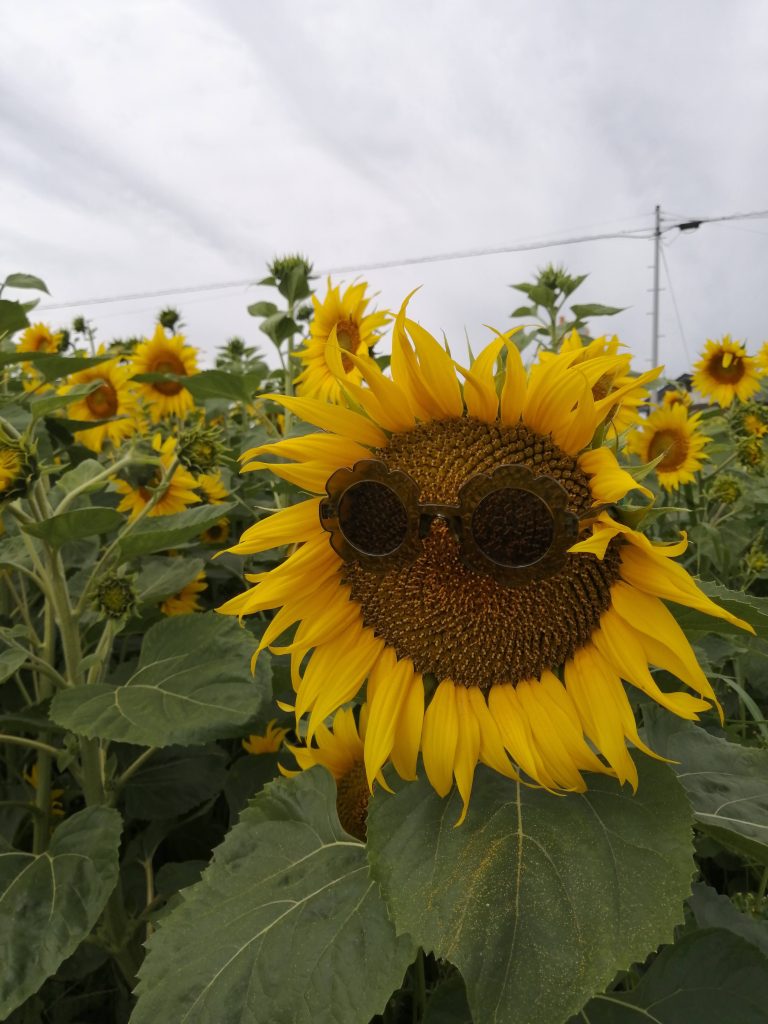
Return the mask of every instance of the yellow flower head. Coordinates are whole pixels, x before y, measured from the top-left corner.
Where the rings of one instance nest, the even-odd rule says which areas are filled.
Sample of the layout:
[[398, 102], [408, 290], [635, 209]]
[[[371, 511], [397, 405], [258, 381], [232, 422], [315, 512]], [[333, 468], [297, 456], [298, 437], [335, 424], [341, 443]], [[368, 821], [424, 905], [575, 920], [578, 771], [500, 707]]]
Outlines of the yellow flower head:
[[[85, 421], [99, 421], [109, 419], [113, 421], [74, 432], [77, 440], [96, 453], [101, 452], [106, 442], [116, 447], [136, 432], [137, 426], [134, 418], [137, 411], [135, 390], [130, 383], [131, 370], [116, 358], [69, 375], [66, 382], [59, 389], [59, 394], [68, 394], [76, 386], [98, 382], [99, 386], [86, 395], [74, 399], [68, 407], [68, 415], [71, 419]], [[98, 354], [103, 354], [103, 345]]]
[[[353, 708], [343, 708], [336, 711], [331, 730], [321, 723], [314, 737], [317, 745], [297, 746], [286, 744], [286, 748], [292, 753], [301, 770], [307, 770], [317, 765], [322, 765], [332, 773], [337, 785], [337, 810], [342, 827], [351, 835], [363, 841], [366, 837], [366, 818], [369, 794], [364, 755], [364, 748], [369, 708], [364, 704], [360, 712], [360, 723], [359, 732]], [[281, 771], [286, 775], [295, 774], [281, 766]]]
[[230, 522], [227, 517], [223, 517], [209, 527], [199, 536], [202, 543], [213, 546], [218, 546], [224, 543], [229, 539], [230, 531]]
[[299, 395], [336, 403], [342, 401], [343, 392], [334, 372], [328, 364], [327, 351], [329, 343], [336, 351], [344, 369], [344, 374], [352, 383], [360, 384], [361, 374], [352, 357], [365, 358], [378, 338], [378, 333], [390, 319], [387, 311], [365, 314], [371, 298], [366, 296], [367, 285], [364, 281], [351, 286], [342, 293], [339, 286], [333, 286], [329, 277], [328, 291], [322, 302], [313, 295], [314, 315], [306, 347], [297, 353], [305, 368], [296, 378], [296, 391]]
[[[593, 396], [597, 401], [606, 397], [621, 390], [622, 396], [607, 418], [610, 423], [612, 433], [620, 434], [642, 420], [637, 409], [648, 400], [648, 391], [631, 371], [631, 354], [619, 352], [624, 347], [616, 336], [603, 336], [585, 343], [574, 329], [565, 337], [561, 345], [560, 354], [570, 353], [575, 355], [575, 365], [586, 360], [602, 359], [606, 368], [604, 372], [593, 384]], [[538, 360], [545, 363], [557, 357], [553, 353], [541, 352]]]
[[[163, 373], [188, 376], [198, 372], [196, 350], [184, 343], [184, 337], [180, 335], [168, 336], [159, 324], [152, 339], [141, 342], [133, 352], [131, 363], [131, 374]], [[194, 400], [188, 389], [179, 381], [159, 381], [152, 383], [138, 383], [138, 389], [147, 407], [150, 418], [155, 423], [171, 415], [182, 418], [194, 408]]]
[[[117, 507], [119, 511], [129, 512], [131, 519], [135, 518], [152, 500], [166, 473], [175, 461], [175, 439], [171, 437], [162, 442], [160, 434], [154, 434], [151, 445], [159, 455], [160, 464], [147, 482], [135, 486], [127, 481], [118, 478], [113, 481], [115, 488], [123, 497]], [[177, 465], [159, 498], [147, 514], [151, 516], [171, 515], [182, 511], [189, 506], [199, 503], [200, 499], [195, 490], [197, 483], [194, 477], [183, 467]]]
[[255, 755], [278, 752], [283, 744], [285, 737], [291, 729], [277, 726], [277, 719], [272, 719], [267, 726], [264, 734], [253, 734], [242, 741], [243, 748], [249, 753]]
[[221, 472], [214, 473], [205, 473], [197, 475], [197, 487], [202, 493], [204, 500], [210, 504], [220, 504], [226, 502], [229, 496], [229, 493], [223, 482]]
[[708, 339], [701, 358], [694, 366], [693, 387], [710, 400], [724, 408], [729, 406], [735, 398], [742, 401], [746, 400], [759, 390], [760, 384], [757, 360], [747, 355], [742, 343], [731, 339], [730, 335], [725, 334], [719, 342]]
[[699, 425], [701, 413], [689, 415], [686, 405], [679, 403], [674, 405], [658, 407], [645, 421], [641, 429], [633, 432], [627, 441], [627, 450], [638, 455], [644, 464], [664, 455], [655, 468], [660, 485], [668, 490], [676, 489], [683, 484], [693, 481], [707, 455], [703, 449], [711, 439], [700, 432]]
[[48, 326], [42, 323], [37, 323], [26, 328], [19, 338], [18, 351], [23, 352], [38, 352], [54, 354], [59, 350], [63, 337], [63, 333], [53, 333]]
[[[439, 795], [447, 795], [455, 779], [466, 813], [478, 760], [506, 776], [557, 791], [584, 791], [584, 772], [602, 772], [637, 785], [637, 771], [625, 741], [647, 751], [639, 736], [622, 679], [683, 718], [694, 719], [717, 699], [664, 598], [751, 628], [709, 600], [675, 559], [687, 544], [658, 545], [601, 509], [640, 487], [614, 455], [615, 443], [593, 448], [607, 418], [627, 392], [656, 378], [653, 370], [598, 399], [592, 391], [602, 376], [626, 366], [622, 355], [580, 359], [568, 351], [526, 370], [509, 335], [497, 336], [466, 369], [459, 366], [436, 338], [407, 316], [404, 305], [394, 324], [390, 378], [371, 362], [353, 359], [367, 386], [353, 386], [338, 369], [337, 378], [360, 410], [300, 397], [273, 398], [319, 431], [246, 451], [244, 470], [268, 470], [312, 495], [250, 526], [232, 552], [245, 555], [289, 545], [289, 554], [276, 568], [247, 578], [253, 586], [218, 609], [239, 616], [277, 609], [257, 648], [290, 653], [297, 725], [306, 717], [306, 742], [310, 745], [328, 717], [365, 689], [369, 709], [363, 756], [369, 786], [389, 760], [403, 779], [415, 778], [419, 750], [427, 777]], [[662, 692], [649, 671], [650, 664], [669, 670], [694, 692]], [[258, 457], [267, 452], [290, 461], [267, 464]], [[502, 351], [507, 350], [504, 372], [496, 372]]]
[[677, 405], [682, 405], [687, 408], [691, 407], [692, 401], [690, 393], [684, 390], [679, 389], [675, 387], [671, 387], [665, 391], [662, 396], [662, 405], [665, 407], [671, 407]]
[[206, 590], [208, 585], [205, 581], [205, 573], [200, 571], [195, 578], [184, 586], [180, 592], [162, 602], [160, 606], [161, 612], [167, 616], [173, 616], [193, 613], [202, 610], [199, 598], [199, 594]]

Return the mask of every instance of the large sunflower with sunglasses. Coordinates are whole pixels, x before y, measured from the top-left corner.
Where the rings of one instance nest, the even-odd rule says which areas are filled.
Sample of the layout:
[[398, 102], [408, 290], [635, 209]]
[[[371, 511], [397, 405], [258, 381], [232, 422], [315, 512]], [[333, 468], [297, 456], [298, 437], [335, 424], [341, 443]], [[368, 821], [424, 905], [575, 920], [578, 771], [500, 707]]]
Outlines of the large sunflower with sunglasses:
[[[693, 720], [717, 699], [665, 601], [677, 602], [750, 628], [705, 597], [685, 570], [673, 561], [686, 544], [657, 545], [624, 523], [616, 506], [632, 490], [644, 491], [599, 440], [623, 399], [655, 377], [653, 370], [595, 397], [594, 384], [624, 368], [613, 353], [580, 360], [573, 350], [526, 370], [509, 335], [496, 337], [464, 370], [426, 330], [406, 317], [404, 305], [394, 325], [390, 378], [368, 362], [356, 361], [366, 387], [343, 380], [350, 408], [294, 397], [274, 398], [320, 431], [246, 451], [244, 470], [268, 470], [314, 495], [253, 525], [230, 551], [247, 555], [290, 544], [292, 553], [274, 570], [247, 576], [253, 587], [219, 609], [240, 616], [277, 609], [259, 644], [291, 655], [296, 721], [307, 715], [307, 743], [335, 710], [356, 697], [367, 680], [368, 716], [363, 755], [369, 786], [388, 760], [405, 780], [414, 778], [419, 750], [431, 785], [444, 796], [456, 780], [466, 811], [478, 760], [511, 778], [557, 791], [586, 789], [582, 772], [604, 772], [636, 786], [637, 774], [626, 741], [644, 750], [622, 680], [680, 716]], [[649, 672], [651, 663], [672, 673], [695, 692], [664, 691]], [[345, 371], [329, 343], [328, 360], [340, 382]], [[278, 456], [291, 462], [266, 463], [261, 456]]]

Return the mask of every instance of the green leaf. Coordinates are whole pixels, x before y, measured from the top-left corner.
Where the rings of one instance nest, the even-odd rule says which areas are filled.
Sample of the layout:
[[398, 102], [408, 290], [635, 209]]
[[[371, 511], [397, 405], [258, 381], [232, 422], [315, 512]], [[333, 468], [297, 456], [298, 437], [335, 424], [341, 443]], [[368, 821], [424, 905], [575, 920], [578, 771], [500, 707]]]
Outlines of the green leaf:
[[55, 354], [41, 353], [38, 358], [34, 360], [36, 370], [40, 371], [49, 382], [99, 365], [110, 360], [114, 360], [114, 355], [104, 355], [88, 357], [76, 355], [72, 356]]
[[709, 734], [702, 728], [651, 707], [644, 707], [643, 714], [648, 742], [657, 753], [674, 761], [673, 767], [690, 800], [697, 824], [725, 845], [768, 865], [768, 750], [746, 747]]
[[80, 509], [74, 509], [52, 517], [39, 523], [22, 524], [21, 529], [26, 533], [44, 540], [53, 547], [58, 547], [70, 541], [78, 540], [91, 536], [108, 533], [120, 528], [125, 522], [125, 518], [113, 508], [105, 507], [89, 507]]
[[640, 777], [637, 795], [606, 777], [590, 775], [588, 793], [559, 796], [517, 784], [480, 765], [478, 769], [467, 819], [456, 828], [461, 802], [457, 794], [442, 800], [425, 780], [400, 785], [395, 797], [378, 791], [368, 807], [368, 857], [398, 932], [408, 932], [419, 945], [456, 965], [463, 977], [475, 1021], [503, 1021], [507, 1024], [554, 1024], [577, 1012], [591, 994], [605, 986], [616, 973], [672, 937], [673, 927], [680, 922], [693, 870], [690, 816], [685, 796], [667, 767], [636, 754]]
[[[96, 459], [86, 458], [75, 467], [65, 473], [57, 480], [56, 485], [66, 494], [86, 484], [104, 471], [104, 467]], [[93, 490], [99, 488], [98, 483], [92, 488], [87, 489], [82, 493], [89, 493]]]
[[[158, 751], [131, 776], [123, 791], [126, 803], [126, 814], [130, 817], [145, 820], [173, 817], [183, 814], [219, 793], [223, 789], [226, 779], [226, 765], [228, 757], [223, 749], [214, 744], [203, 748], [174, 746]], [[135, 749], [134, 756], [141, 752]]]
[[27, 661], [27, 653], [19, 648], [11, 648], [0, 652], [0, 685], [12, 677], [17, 670]]
[[299, 327], [287, 313], [279, 312], [268, 317], [259, 325], [259, 329], [264, 333], [279, 347], [285, 339], [295, 334], [299, 331]]
[[35, 992], [92, 930], [117, 880], [121, 817], [117, 811], [103, 807], [90, 807], [75, 814], [56, 827], [48, 852], [39, 856], [17, 852], [0, 852], [0, 1019], [7, 1020], [7, 1015]]
[[49, 295], [50, 293], [46, 285], [42, 279], [34, 275], [22, 273], [13, 273], [8, 275], [3, 283], [4, 287], [10, 287], [22, 289], [32, 289], [42, 291]]
[[158, 603], [180, 592], [184, 586], [194, 580], [203, 569], [204, 563], [202, 559], [196, 559], [180, 557], [155, 558], [144, 563], [136, 584], [139, 600], [144, 603]]
[[235, 374], [219, 369], [209, 369], [184, 378], [180, 378], [198, 403], [211, 399], [216, 399], [220, 398], [235, 402], [248, 402], [252, 401], [257, 390], [260, 374]]
[[[29, 326], [29, 321], [21, 303], [12, 300], [0, 299], [0, 337], [12, 334]], [[1, 365], [13, 362], [22, 361], [23, 357], [2, 360]], [[2, 353], [3, 356], [15, 357], [17, 353]]]
[[249, 665], [255, 644], [252, 634], [240, 628], [234, 619], [211, 612], [170, 617], [155, 624], [146, 632], [137, 670], [124, 685], [93, 684], [58, 692], [52, 701], [50, 713], [52, 720], [78, 734], [150, 746], [166, 747], [176, 744], [201, 744], [224, 736], [242, 735], [249, 720], [255, 717], [269, 692], [269, 662], [258, 660], [255, 678], [251, 676]]
[[278, 312], [278, 308], [276, 304], [266, 301], [260, 301], [248, 306], [247, 310], [250, 315], [260, 317], [269, 317]]
[[579, 1023], [586, 1019], [590, 1024], [721, 1024], [766, 1024], [768, 1000], [768, 960], [754, 947], [723, 929], [708, 929], [691, 933], [675, 945], [666, 947], [630, 993], [612, 991], [609, 996], [597, 996], [587, 1004]]
[[123, 560], [175, 547], [198, 536], [221, 518], [227, 516], [236, 505], [231, 504], [202, 505], [172, 515], [148, 517], [142, 521], [120, 541], [120, 552]]
[[527, 318], [536, 316], [536, 311], [534, 307], [526, 306], [519, 306], [509, 315], [512, 317], [525, 317]]
[[595, 303], [587, 304], [574, 304], [570, 307], [577, 318], [582, 319], [597, 316], [609, 316], [617, 314], [624, 311], [624, 307], [616, 307]]
[[768, 920], [740, 911], [727, 896], [718, 894], [714, 888], [702, 883], [695, 883], [688, 901], [699, 928], [725, 928], [756, 946], [768, 957]]
[[[733, 614], [752, 624], [757, 636], [764, 639], [768, 639], [768, 598], [758, 597], [730, 590], [719, 584], [696, 579], [696, 583], [707, 596]], [[736, 635], [742, 638], [746, 636], [744, 630], [721, 619], [710, 616], [692, 609], [673, 605], [672, 609], [678, 622], [689, 636], [703, 635], [709, 633]]]
[[467, 1001], [465, 984], [459, 973], [454, 971], [449, 977], [442, 979], [431, 993], [427, 1003], [423, 1019], [423, 1024], [473, 1024], [472, 1018]]
[[185, 1020], [185, 1024], [242, 1024], [246, 1021], [289, 1022], [293, 1024], [361, 1024], [383, 1009], [392, 991], [398, 988], [414, 951], [408, 938], [396, 937], [375, 883], [368, 876], [364, 846], [342, 831], [335, 809], [336, 788], [332, 776], [321, 767], [291, 779], [275, 781], [257, 796], [219, 848], [199, 884], [183, 892], [180, 905], [169, 914], [150, 942], [137, 989], [138, 1002], [130, 1024]]

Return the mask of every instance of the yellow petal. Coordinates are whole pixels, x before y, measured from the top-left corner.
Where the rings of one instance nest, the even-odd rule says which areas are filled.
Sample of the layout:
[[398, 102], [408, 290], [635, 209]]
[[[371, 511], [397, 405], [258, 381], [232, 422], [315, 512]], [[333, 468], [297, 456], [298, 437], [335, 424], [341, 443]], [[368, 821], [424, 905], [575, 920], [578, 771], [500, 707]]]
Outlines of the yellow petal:
[[480, 749], [480, 726], [474, 714], [466, 686], [455, 687], [455, 698], [458, 715], [458, 735], [456, 747], [454, 771], [459, 792], [463, 802], [462, 812], [455, 826], [462, 824], [466, 816], [469, 804], [474, 776]]
[[452, 680], [444, 680], [439, 685], [425, 713], [422, 738], [422, 748], [425, 771], [433, 787], [441, 797], [446, 796], [452, 785], [459, 726], [456, 698], [456, 688]]
[[460, 385], [455, 373], [453, 362], [450, 356], [431, 334], [414, 321], [406, 318], [405, 325], [412, 339], [419, 362], [420, 371], [430, 391], [432, 403], [436, 404], [439, 411], [439, 418], [462, 417], [464, 408]]
[[519, 422], [526, 399], [527, 387], [527, 376], [519, 349], [514, 343], [508, 343], [505, 375], [500, 398], [500, 417], [503, 424], [514, 427]]
[[488, 344], [472, 363], [469, 372], [455, 364], [460, 373], [466, 378], [463, 391], [467, 414], [472, 417], [486, 423], [493, 423], [497, 420], [499, 408], [499, 397], [496, 390], [494, 368], [500, 352], [505, 344], [505, 338], [499, 338]]
[[590, 488], [593, 498], [599, 502], [609, 502], [620, 501], [630, 490], [637, 489], [651, 499], [655, 498], [653, 492], [639, 483], [624, 469], [620, 467], [613, 451], [605, 446], [584, 452], [578, 458], [579, 467], [590, 477]]
[[392, 762], [399, 776], [404, 780], [411, 781], [416, 779], [416, 768], [422, 733], [425, 710], [425, 696], [422, 676], [413, 671], [413, 667], [409, 659], [402, 659], [411, 667], [412, 675], [398, 720], [391, 757]]
[[374, 780], [389, 757], [393, 748], [399, 716], [413, 680], [413, 668], [408, 660], [397, 661], [393, 648], [385, 648], [371, 672], [368, 689], [368, 704], [369, 710], [365, 741], [365, 767], [369, 786], [372, 790]]
[[325, 433], [317, 433], [288, 438], [277, 442], [264, 444], [250, 449], [240, 456], [240, 461], [245, 462], [264, 454], [271, 454], [281, 458], [302, 462], [326, 462], [330, 474], [337, 468], [351, 465], [358, 461], [370, 458], [370, 450], [357, 442], [338, 435]]
[[302, 420], [313, 425], [373, 447], [380, 447], [387, 444], [388, 438], [384, 431], [370, 420], [358, 413], [340, 406], [311, 399], [290, 396], [268, 395], [269, 400], [282, 405]]
[[322, 530], [319, 520], [319, 498], [312, 498], [276, 512], [248, 528], [241, 537], [239, 543], [228, 550], [232, 553], [241, 554], [251, 554], [292, 543], [305, 541]]

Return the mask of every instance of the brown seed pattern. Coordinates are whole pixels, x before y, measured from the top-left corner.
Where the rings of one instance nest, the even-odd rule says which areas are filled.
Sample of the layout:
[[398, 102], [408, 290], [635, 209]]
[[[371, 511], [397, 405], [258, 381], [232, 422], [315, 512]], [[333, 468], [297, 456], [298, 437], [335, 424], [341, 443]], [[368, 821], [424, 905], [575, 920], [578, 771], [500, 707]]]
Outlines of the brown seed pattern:
[[[414, 562], [383, 575], [372, 573], [353, 563], [344, 567], [343, 579], [351, 588], [351, 598], [361, 605], [363, 621], [402, 657], [411, 656], [418, 671], [453, 680], [456, 684], [486, 688], [501, 682], [517, 683], [561, 664], [588, 641], [603, 612], [610, 606], [610, 587], [619, 577], [618, 551], [610, 550], [602, 562], [591, 555], [570, 555], [559, 574], [511, 589], [462, 565], [454, 537], [444, 523], [435, 520], [425, 541], [423, 554]], [[472, 475], [506, 464], [522, 464], [559, 481], [568, 493], [571, 510], [583, 516], [593, 504], [587, 480], [573, 457], [562, 452], [549, 438], [537, 435], [526, 428], [486, 424], [465, 417], [459, 420], [435, 421], [392, 437], [388, 446], [374, 453], [391, 468], [407, 471], [422, 488], [421, 501], [454, 502], [460, 485]]]

